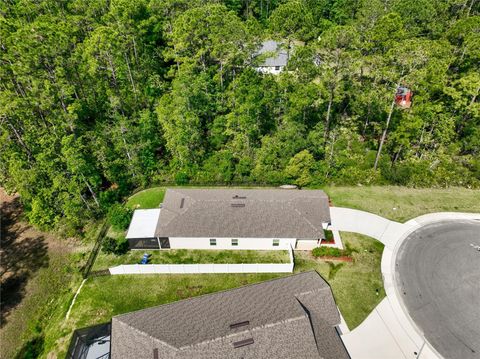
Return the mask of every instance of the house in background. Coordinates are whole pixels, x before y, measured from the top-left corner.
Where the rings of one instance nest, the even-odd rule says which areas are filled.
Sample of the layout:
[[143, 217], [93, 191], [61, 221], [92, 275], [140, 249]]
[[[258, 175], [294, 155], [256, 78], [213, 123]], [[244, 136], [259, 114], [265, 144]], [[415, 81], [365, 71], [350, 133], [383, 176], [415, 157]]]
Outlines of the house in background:
[[321, 190], [248, 189], [177, 189], [167, 189], [161, 208], [135, 211], [126, 237], [132, 249], [195, 249], [284, 250], [290, 247], [295, 249], [308, 250], [317, 247], [325, 236], [325, 230], [330, 222], [330, 214], [328, 196]]
[[256, 66], [256, 70], [262, 73], [279, 74], [286, 66], [288, 62], [288, 54], [286, 49], [282, 48], [282, 44], [272, 40], [268, 40], [264, 42], [263, 41], [262, 46], [255, 56], [263, 56], [261, 57], [268, 56], [263, 60]]
[[339, 335], [340, 316], [328, 284], [314, 271], [310, 271], [243, 287], [196, 297], [113, 317], [111, 325], [111, 359], [137, 358], [142, 359], [184, 359], [191, 358], [202, 359], [225, 358], [263, 358], [288, 359], [292, 358], [313, 359], [345, 359], [350, 358]]

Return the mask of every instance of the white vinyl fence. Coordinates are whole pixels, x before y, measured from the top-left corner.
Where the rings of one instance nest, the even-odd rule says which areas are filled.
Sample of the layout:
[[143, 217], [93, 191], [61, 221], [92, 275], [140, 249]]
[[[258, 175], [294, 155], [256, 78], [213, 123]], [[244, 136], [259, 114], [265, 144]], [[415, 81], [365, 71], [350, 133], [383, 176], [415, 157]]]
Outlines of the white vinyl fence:
[[125, 274], [177, 274], [214, 273], [292, 273], [294, 266], [293, 250], [289, 246], [289, 263], [266, 263], [244, 264], [144, 264], [146, 265], [138, 264], [121, 265], [109, 268], [110, 274], [114, 275]]

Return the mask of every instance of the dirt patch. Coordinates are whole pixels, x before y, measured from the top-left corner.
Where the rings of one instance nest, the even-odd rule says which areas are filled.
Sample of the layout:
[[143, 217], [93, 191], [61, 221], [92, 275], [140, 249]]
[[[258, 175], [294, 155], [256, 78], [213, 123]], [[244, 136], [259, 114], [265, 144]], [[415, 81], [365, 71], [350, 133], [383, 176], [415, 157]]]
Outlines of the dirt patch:
[[337, 261], [348, 262], [352, 262], [353, 260], [353, 258], [348, 256], [332, 257], [334, 256], [323, 256], [321, 257], [316, 257], [314, 258], [319, 259], [325, 261]]
[[322, 256], [318, 257], [313, 255], [311, 252], [312, 251], [309, 251], [306, 253], [308, 258], [318, 261], [331, 261], [352, 262], [354, 260], [352, 256], [341, 256], [337, 257], [331, 256]]

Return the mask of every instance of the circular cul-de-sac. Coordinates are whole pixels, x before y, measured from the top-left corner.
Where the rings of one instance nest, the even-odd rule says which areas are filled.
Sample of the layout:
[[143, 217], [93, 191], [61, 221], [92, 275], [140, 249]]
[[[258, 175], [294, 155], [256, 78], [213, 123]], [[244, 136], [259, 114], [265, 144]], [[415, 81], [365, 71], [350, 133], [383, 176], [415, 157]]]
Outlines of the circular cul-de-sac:
[[427, 225], [414, 232], [403, 242], [398, 251], [395, 264], [395, 280], [398, 293], [410, 316], [429, 342], [444, 358], [459, 358], [463, 359], [480, 358], [480, 221], [456, 221], [454, 222], [441, 222]]

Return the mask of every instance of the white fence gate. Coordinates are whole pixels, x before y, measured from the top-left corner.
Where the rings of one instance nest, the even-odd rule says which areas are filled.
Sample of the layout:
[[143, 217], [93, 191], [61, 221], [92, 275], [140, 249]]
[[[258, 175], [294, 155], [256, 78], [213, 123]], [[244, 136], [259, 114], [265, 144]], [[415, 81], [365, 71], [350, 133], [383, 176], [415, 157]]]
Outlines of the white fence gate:
[[109, 272], [113, 275], [128, 274], [177, 274], [222, 273], [292, 273], [294, 266], [293, 250], [289, 246], [289, 263], [265, 263], [243, 264], [158, 264], [135, 264], [121, 265], [109, 268]]

